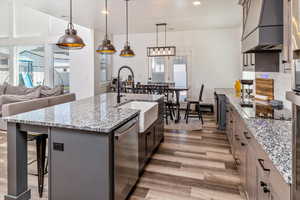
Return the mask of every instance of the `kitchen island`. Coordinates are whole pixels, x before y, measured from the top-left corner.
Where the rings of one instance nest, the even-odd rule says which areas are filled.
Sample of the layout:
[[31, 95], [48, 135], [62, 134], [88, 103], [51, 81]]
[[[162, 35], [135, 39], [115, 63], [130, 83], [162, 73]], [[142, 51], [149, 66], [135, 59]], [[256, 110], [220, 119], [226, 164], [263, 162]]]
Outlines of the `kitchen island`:
[[[268, 119], [260, 117], [260, 111], [255, 106], [257, 102], [254, 102], [254, 108], [240, 106], [241, 98], [236, 95], [234, 89], [215, 89], [216, 94], [225, 97], [226, 110], [226, 131], [232, 147], [233, 154], [242, 178], [242, 185], [250, 199], [276, 199], [281, 200], [289, 199], [290, 195], [290, 186], [292, 182], [292, 130], [291, 111], [285, 109], [279, 112], [279, 116], [277, 120], [273, 119]], [[281, 117], [286, 120], [280, 120]]]
[[[67, 199], [78, 200], [87, 199], [91, 200], [102, 199], [112, 200], [121, 198], [115, 197], [117, 194], [119, 183], [125, 187], [129, 184], [118, 180], [118, 178], [124, 176], [117, 166], [119, 162], [123, 165], [132, 164], [128, 167], [125, 176], [128, 176], [133, 172], [129, 170], [134, 167], [138, 173], [138, 163], [128, 162], [124, 163], [124, 161], [130, 161], [134, 159], [138, 162], [138, 143], [140, 140], [137, 127], [140, 110], [127, 108], [122, 106], [129, 102], [135, 101], [152, 102], [156, 102], [158, 106], [157, 120], [153, 124], [155, 130], [156, 142], [151, 147], [151, 152], [155, 149], [163, 139], [163, 96], [159, 95], [150, 95], [128, 94], [124, 95], [120, 104], [117, 104], [117, 94], [113, 93], [109, 93], [69, 103], [59, 105], [13, 116], [6, 118], [8, 125], [8, 193], [5, 197], [6, 200], [25, 200], [30, 199], [30, 190], [28, 189], [27, 170], [27, 133], [31, 132], [48, 135], [49, 183], [49, 200], [63, 200]], [[131, 129], [132, 135], [129, 142], [120, 144], [117, 148], [116, 143], [121, 141], [125, 134], [123, 132]], [[123, 150], [127, 148], [132, 155], [125, 154]]]

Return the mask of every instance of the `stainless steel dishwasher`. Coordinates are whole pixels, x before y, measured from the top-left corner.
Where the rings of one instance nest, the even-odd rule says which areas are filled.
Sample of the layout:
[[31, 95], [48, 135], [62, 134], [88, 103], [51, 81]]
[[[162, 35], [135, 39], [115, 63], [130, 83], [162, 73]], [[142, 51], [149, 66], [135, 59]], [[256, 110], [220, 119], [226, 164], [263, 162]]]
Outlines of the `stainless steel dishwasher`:
[[135, 118], [124, 125], [120, 128], [115, 131], [115, 190], [115, 200], [125, 200], [129, 193], [136, 183], [138, 179], [138, 122], [138, 118]]

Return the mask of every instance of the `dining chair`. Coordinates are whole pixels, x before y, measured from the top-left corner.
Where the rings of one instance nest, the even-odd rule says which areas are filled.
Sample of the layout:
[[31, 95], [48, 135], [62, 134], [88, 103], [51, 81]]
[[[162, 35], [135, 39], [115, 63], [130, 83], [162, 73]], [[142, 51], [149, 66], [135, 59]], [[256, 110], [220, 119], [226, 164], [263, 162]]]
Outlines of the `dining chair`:
[[[204, 89], [204, 84], [201, 85], [201, 86], [199, 95], [198, 100], [191, 100], [187, 99], [187, 104], [185, 114], [186, 123], [188, 123], [189, 118], [195, 118], [195, 117], [199, 118], [200, 121], [201, 119], [202, 126], [204, 123], [202, 113], [200, 109], [200, 103], [202, 102], [202, 98]], [[195, 105], [195, 114], [191, 109], [191, 105]]]

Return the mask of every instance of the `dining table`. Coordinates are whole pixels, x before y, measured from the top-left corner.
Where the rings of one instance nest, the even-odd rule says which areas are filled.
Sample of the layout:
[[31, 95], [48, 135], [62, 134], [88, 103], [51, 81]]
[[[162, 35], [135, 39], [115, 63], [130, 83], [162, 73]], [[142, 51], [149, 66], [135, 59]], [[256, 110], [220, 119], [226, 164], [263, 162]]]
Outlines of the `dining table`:
[[150, 84], [144, 84], [142, 85], [136, 85], [133, 89], [132, 85], [123, 86], [126, 92], [132, 91], [130, 92], [135, 93], [139, 91], [145, 92], [144, 91], [148, 88], [155, 88], [154, 90], [157, 92], [159, 92], [159, 88], [164, 91], [170, 93], [174, 93], [175, 95], [175, 101], [176, 111], [177, 113], [175, 117], [175, 123], [179, 123], [181, 118], [180, 113], [180, 92], [187, 91], [190, 89], [187, 87], [174, 86], [162, 87], [166, 85]]

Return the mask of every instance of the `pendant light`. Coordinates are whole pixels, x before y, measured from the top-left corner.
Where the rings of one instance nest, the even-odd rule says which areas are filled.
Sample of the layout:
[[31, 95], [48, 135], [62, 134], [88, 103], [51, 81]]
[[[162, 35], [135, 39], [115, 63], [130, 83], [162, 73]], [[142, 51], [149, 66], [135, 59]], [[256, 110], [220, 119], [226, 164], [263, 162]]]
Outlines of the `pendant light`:
[[130, 0], [125, 0], [126, 2], [126, 42], [124, 47], [120, 54], [121, 57], [131, 57], [135, 56], [135, 53], [134, 52], [130, 47], [128, 39], [128, 1]]
[[106, 25], [106, 31], [104, 41], [103, 39], [102, 44], [99, 45], [96, 51], [97, 53], [104, 54], [114, 54], [116, 51], [115, 47], [111, 44], [111, 42], [108, 38], [107, 28], [108, 26], [107, 27], [108, 21], [107, 23], [108, 13], [107, 4], [107, 0], [105, 0], [105, 13], [104, 13], [106, 16], [106, 20], [105, 18], [106, 22], [105, 21]]
[[57, 44], [57, 46], [63, 49], [73, 50], [76, 49], [82, 49], [85, 45], [83, 41], [77, 34], [77, 32], [74, 28], [74, 26], [72, 22], [72, 0], [70, 0], [70, 20], [67, 28], [65, 31], [65, 35], [59, 38], [59, 40]]
[[[161, 24], [156, 24], [156, 47], [148, 47], [147, 49], [147, 53], [148, 57], [153, 57], [172, 56], [176, 56], [176, 47], [174, 46], [167, 46], [167, 23], [159, 23]], [[159, 46], [158, 43], [158, 29], [161, 25], [162, 26], [164, 27], [165, 41], [165, 45], [163, 46]]]

